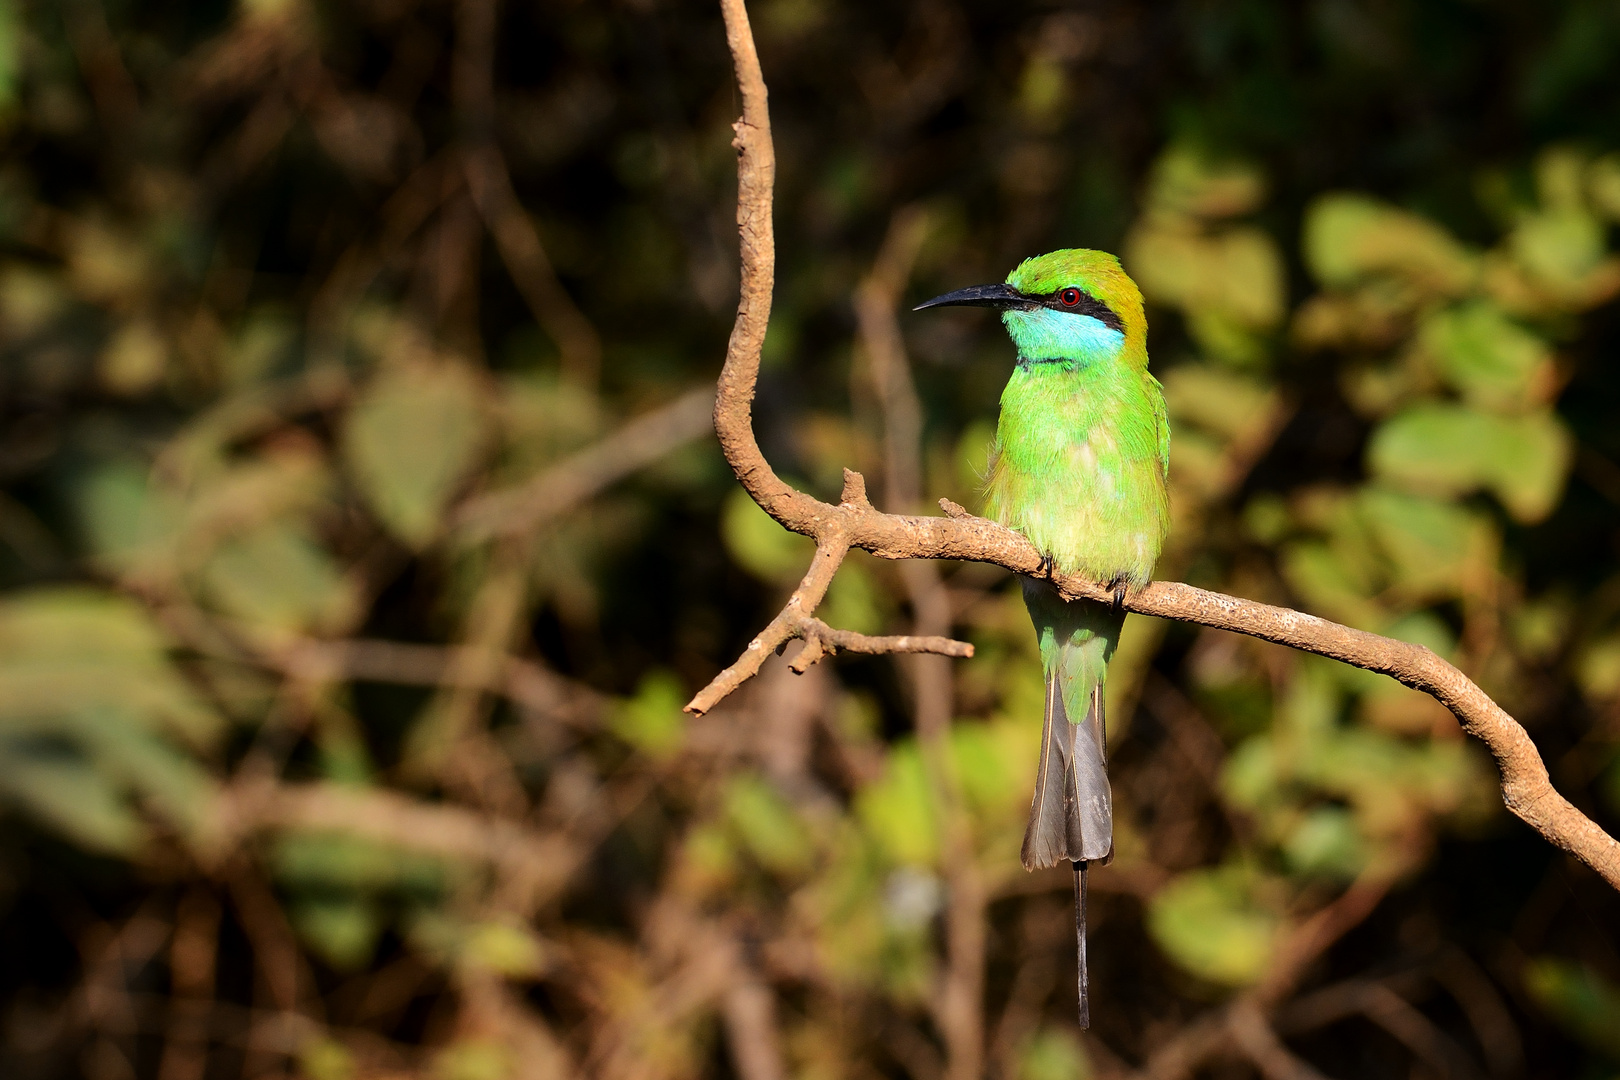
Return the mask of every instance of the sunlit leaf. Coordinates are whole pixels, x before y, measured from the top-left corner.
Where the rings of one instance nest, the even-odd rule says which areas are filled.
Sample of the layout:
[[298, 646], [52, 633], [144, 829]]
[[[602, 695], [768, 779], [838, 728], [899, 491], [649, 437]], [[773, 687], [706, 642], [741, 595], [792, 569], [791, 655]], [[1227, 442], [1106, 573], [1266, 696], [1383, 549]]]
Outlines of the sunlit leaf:
[[288, 907], [289, 918], [300, 936], [322, 960], [337, 970], [351, 972], [363, 969], [371, 960], [384, 924], [373, 900], [364, 896], [332, 896], [312, 895], [296, 897]]
[[549, 963], [544, 943], [527, 927], [510, 920], [490, 919], [468, 922], [440, 912], [428, 910], [417, 917], [410, 926], [411, 941], [446, 966], [464, 965], [513, 979], [528, 979], [541, 975]]
[[39, 822], [91, 850], [131, 856], [146, 836], [146, 829], [120, 790], [89, 763], [45, 748], [44, 753], [29, 752], [29, 748], [0, 742], [0, 791], [9, 802], [24, 809]]
[[1016, 1080], [1088, 1080], [1094, 1072], [1084, 1049], [1071, 1032], [1062, 1029], [1042, 1028], [1029, 1039], [1020, 1052], [1017, 1065]]
[[355, 616], [356, 593], [331, 556], [304, 531], [291, 522], [277, 521], [221, 544], [204, 568], [203, 581], [210, 598], [224, 611], [250, 624], [255, 632], [282, 637], [305, 631], [334, 631], [343, 629]]
[[644, 676], [634, 696], [620, 704], [614, 712], [610, 725], [613, 731], [632, 745], [655, 759], [666, 759], [678, 751], [685, 737], [686, 717], [682, 710], [687, 697], [679, 680], [671, 672], [656, 670]]
[[801, 577], [808, 568], [815, 544], [808, 538], [787, 531], [752, 500], [740, 487], [729, 494], [723, 507], [720, 525], [721, 536], [728, 552], [739, 565], [760, 579], [773, 582], [783, 582]]
[[1149, 200], [1154, 210], [1207, 218], [1237, 217], [1257, 209], [1266, 195], [1265, 178], [1253, 164], [1236, 159], [1218, 157], [1195, 145], [1183, 143], [1173, 146], [1162, 154], [1154, 166], [1149, 181]]
[[346, 461], [368, 503], [382, 521], [408, 544], [418, 548], [425, 546], [440, 528], [443, 510], [479, 456], [487, 440], [484, 385], [461, 364], [446, 362], [431, 365], [419, 364], [384, 370], [366, 389], [347, 416], [343, 445]]
[[484, 1039], [467, 1039], [452, 1044], [434, 1056], [430, 1074], [434, 1080], [507, 1080], [514, 1076], [517, 1065], [510, 1047], [499, 1041]]
[[1588, 196], [1593, 209], [1613, 222], [1620, 222], [1620, 153], [1611, 153], [1593, 162], [1589, 167], [1586, 179]]
[[1610, 634], [1591, 642], [1582, 648], [1578, 654], [1575, 667], [1576, 677], [1584, 693], [1595, 699], [1611, 698], [1620, 693], [1620, 634]]
[[1282, 843], [1282, 849], [1291, 866], [1298, 872], [1353, 878], [1363, 867], [1366, 857], [1353, 815], [1342, 807], [1322, 806], [1309, 811], [1292, 829]]
[[1307, 210], [1304, 237], [1305, 260], [1319, 281], [1331, 287], [1348, 287], [1375, 273], [1397, 275], [1428, 291], [1442, 295], [1459, 295], [1471, 285], [1477, 272], [1476, 258], [1439, 226], [1422, 217], [1362, 195], [1332, 194], [1319, 197]]
[[1155, 895], [1148, 908], [1148, 927], [1158, 947], [1182, 968], [1212, 982], [1232, 986], [1248, 985], [1258, 980], [1269, 966], [1280, 924], [1277, 915], [1254, 902], [1252, 873], [1235, 866], [1183, 874]]
[[134, 320], [120, 327], [109, 340], [98, 360], [97, 368], [100, 381], [112, 392], [132, 396], [142, 394], [156, 387], [164, 378], [168, 357], [168, 350], [163, 335], [147, 320]]
[[796, 874], [807, 868], [813, 853], [808, 835], [788, 804], [768, 783], [756, 776], [744, 774], [733, 778], [724, 795], [725, 814], [732, 831], [741, 838], [747, 850], [765, 867], [782, 874]]
[[[1190, 421], [1228, 439], [1250, 431], [1263, 421], [1275, 403], [1276, 392], [1255, 379], [1202, 364], [1181, 364], [1166, 374], [1163, 383], [1166, 402], [1172, 418], [1179, 421]], [[1180, 451], [1178, 430], [1175, 451]]]
[[861, 790], [857, 798], [857, 814], [870, 835], [894, 862], [918, 866], [932, 865], [937, 855], [936, 816], [921, 757], [915, 743], [907, 742], [890, 752], [883, 779]]
[[1450, 502], [1370, 486], [1361, 494], [1360, 507], [1392, 569], [1394, 582], [1410, 597], [1442, 597], [1460, 595], [1489, 572], [1495, 549], [1490, 525], [1468, 510]]
[[1372, 470], [1404, 487], [1451, 497], [1483, 488], [1491, 490], [1515, 518], [1526, 523], [1538, 521], [1550, 513], [1561, 495], [1572, 454], [1570, 435], [1560, 419], [1546, 410], [1516, 417], [1494, 416], [1456, 405], [1437, 403], [1417, 406], [1389, 420], [1375, 431], [1367, 454]]
[[1520, 412], [1540, 404], [1552, 386], [1552, 354], [1544, 341], [1506, 316], [1498, 307], [1486, 301], [1474, 301], [1438, 312], [1423, 323], [1419, 342], [1437, 361], [1442, 375], [1471, 401], [1496, 411]]
[[1515, 259], [1539, 281], [1556, 289], [1579, 292], [1587, 276], [1597, 269], [1605, 254], [1604, 224], [1580, 208], [1556, 209], [1527, 216], [1509, 236], [1509, 245]]
[[354, 1080], [357, 1068], [354, 1056], [342, 1043], [330, 1038], [316, 1038], [305, 1044], [298, 1052], [298, 1062], [300, 1073], [306, 1080]]

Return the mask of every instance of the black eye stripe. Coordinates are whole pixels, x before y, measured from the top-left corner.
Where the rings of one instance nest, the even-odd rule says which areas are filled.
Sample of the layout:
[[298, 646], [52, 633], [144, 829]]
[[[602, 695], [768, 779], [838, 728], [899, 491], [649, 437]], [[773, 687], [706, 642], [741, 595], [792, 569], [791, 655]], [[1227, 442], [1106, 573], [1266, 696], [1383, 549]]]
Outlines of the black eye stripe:
[[1063, 293], [1069, 291], [1067, 287], [1050, 294], [1040, 295], [1029, 295], [1028, 299], [1042, 306], [1065, 312], [1090, 316], [1119, 333], [1124, 333], [1123, 321], [1114, 311], [1101, 301], [1079, 289], [1080, 298], [1078, 303], [1071, 305], [1063, 303], [1061, 298]]

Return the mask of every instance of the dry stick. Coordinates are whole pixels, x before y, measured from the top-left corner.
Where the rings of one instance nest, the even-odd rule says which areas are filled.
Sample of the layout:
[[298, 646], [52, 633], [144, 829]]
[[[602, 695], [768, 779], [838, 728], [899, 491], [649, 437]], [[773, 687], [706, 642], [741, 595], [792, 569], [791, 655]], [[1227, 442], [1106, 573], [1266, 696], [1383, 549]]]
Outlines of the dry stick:
[[169, 957], [171, 992], [167, 1005], [169, 1014], [164, 1048], [158, 1072], [158, 1080], [202, 1080], [208, 1063], [209, 1021], [213, 1004], [216, 951], [220, 926], [220, 907], [209, 886], [195, 888], [182, 897], [176, 916]]
[[[1024, 536], [941, 500], [950, 518], [883, 514], [868, 503], [860, 475], [847, 471], [843, 500], [835, 507], [791, 487], [776, 475], [760, 451], [752, 430], [751, 411], [774, 278], [774, 241], [771, 218], [775, 163], [764, 83], [743, 0], [720, 0], [743, 103], [733, 142], [739, 156], [738, 218], [742, 271], [739, 307], [716, 394], [715, 423], [720, 445], [740, 483], [763, 509], [789, 530], [817, 539], [819, 564], [831, 544], [841, 555], [853, 546], [890, 559], [946, 558], [990, 563], [1033, 577], [1043, 572], [1041, 554]], [[1314, 616], [1174, 583], [1156, 582], [1127, 594], [1123, 605], [1128, 611], [1246, 634], [1384, 674], [1436, 698], [1456, 715], [1466, 731], [1485, 742], [1498, 763], [1505, 806], [1554, 844], [1590, 865], [1613, 887], [1620, 890], [1620, 844], [1553, 789], [1545, 766], [1526, 730], [1456, 668], [1425, 647], [1349, 628]], [[724, 670], [687, 705], [689, 712], [704, 713], [758, 670], [760, 636], [738, 662]], [[1078, 575], [1049, 575], [1065, 599], [1112, 600], [1109, 590]], [[794, 593], [795, 620], [814, 614], [808, 594]], [[779, 631], [787, 609], [770, 625]], [[825, 590], [825, 580], [813, 599], [818, 603]], [[823, 572], [829, 581], [837, 562]]]
[[1326, 1080], [1320, 1072], [1290, 1052], [1279, 1039], [1253, 998], [1244, 997], [1237, 1000], [1227, 1014], [1227, 1027], [1235, 1044], [1267, 1080]]
[[[499, 868], [505, 876], [527, 879], [537, 900], [550, 899], [562, 889], [585, 855], [580, 847], [557, 833], [541, 831], [445, 802], [428, 802], [378, 788], [365, 788], [329, 783], [268, 783], [261, 785], [241, 785], [226, 792], [218, 809], [226, 836], [224, 846], [235, 848], [242, 837], [265, 830], [305, 830], [348, 833], [374, 842], [452, 860], [483, 861]], [[294, 1006], [293, 992], [289, 989], [276, 993], [276, 1006], [285, 1010]], [[290, 987], [294, 980], [289, 973], [275, 985]]]
[[[982, 1008], [984, 972], [986, 890], [974, 857], [968, 820], [948, 747], [953, 706], [952, 671], [942, 656], [910, 657], [916, 729], [928, 785], [943, 814], [942, 841], [947, 892], [945, 916], [947, 961], [936, 1005], [936, 1018], [946, 1042], [948, 1080], [977, 1080], [981, 1072], [984, 1043]], [[870, 367], [884, 423], [886, 501], [896, 510], [910, 509], [920, 497], [922, 413], [895, 312], [929, 224], [921, 211], [909, 207], [896, 214], [871, 275], [858, 288], [855, 301], [860, 339]], [[951, 602], [933, 561], [909, 561], [899, 568], [913, 609], [917, 639], [943, 639], [952, 623]]]
[[458, 11], [457, 48], [454, 64], [454, 91], [469, 137], [462, 164], [475, 207], [494, 240], [500, 256], [532, 315], [559, 349], [562, 373], [576, 383], [594, 386], [600, 374], [602, 347], [600, 336], [560, 282], [533, 223], [515, 193], [508, 167], [494, 139], [494, 60], [497, 13], [497, 0], [461, 0]]
[[482, 494], [467, 501], [453, 515], [453, 526], [467, 542], [532, 531], [542, 524], [573, 509], [604, 488], [657, 461], [675, 449], [708, 432], [714, 397], [711, 389], [704, 386], [634, 418], [604, 438], [549, 467], [533, 479], [514, 488]]
[[468, 151], [464, 166], [474, 203], [495, 241], [498, 252], [535, 319], [559, 348], [562, 374], [581, 385], [594, 385], [600, 375], [602, 347], [599, 335], [560, 282], [534, 224], [516, 196], [505, 160], [492, 143]]
[[777, 1024], [775, 996], [771, 989], [749, 969], [739, 972], [721, 999], [721, 1010], [736, 1072], [740, 1080], [784, 1080], [785, 1076]]

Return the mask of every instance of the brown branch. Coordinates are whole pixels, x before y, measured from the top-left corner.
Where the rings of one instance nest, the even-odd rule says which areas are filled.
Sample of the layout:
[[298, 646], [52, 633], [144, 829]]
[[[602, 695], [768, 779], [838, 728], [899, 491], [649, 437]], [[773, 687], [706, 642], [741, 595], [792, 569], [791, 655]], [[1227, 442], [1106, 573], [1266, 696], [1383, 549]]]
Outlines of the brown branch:
[[1239, 998], [1227, 1013], [1227, 1027], [1236, 1046], [1255, 1066], [1266, 1080], [1326, 1080], [1320, 1072], [1296, 1056], [1285, 1047], [1252, 997]]
[[558, 894], [584, 857], [580, 846], [558, 833], [540, 832], [513, 821], [479, 813], [450, 803], [430, 803], [386, 790], [327, 783], [280, 783], [270, 782], [238, 784], [221, 797], [217, 817], [227, 848], [239, 847], [238, 838], [270, 828], [344, 832], [371, 841], [454, 860], [474, 860], [490, 864], [510, 878], [524, 883], [527, 900], [536, 905]]
[[498, 252], [531, 313], [559, 349], [563, 374], [580, 384], [593, 385], [600, 374], [602, 347], [600, 336], [560, 282], [534, 224], [518, 200], [503, 156], [492, 142], [466, 152], [465, 171], [473, 201], [495, 241]]
[[457, 46], [453, 63], [453, 93], [468, 137], [462, 164], [472, 201], [492, 237], [508, 271], [535, 320], [558, 347], [563, 374], [579, 384], [594, 385], [600, 373], [602, 349], [600, 336], [559, 280], [535, 226], [515, 193], [507, 164], [494, 139], [495, 105], [494, 72], [498, 15], [496, 0], [460, 0], [457, 12]]
[[782, 1059], [774, 993], [756, 974], [746, 969], [736, 973], [732, 984], [722, 997], [721, 1010], [736, 1073], [741, 1080], [784, 1080], [786, 1073]]
[[[845, 498], [835, 507], [793, 488], [776, 475], [760, 450], [752, 430], [751, 410], [774, 282], [774, 239], [771, 220], [775, 164], [764, 82], [743, 0], [720, 0], [743, 103], [743, 114], [734, 127], [739, 170], [738, 211], [742, 274], [738, 311], [718, 385], [714, 419], [720, 446], [739, 481], [760, 506], [787, 529], [816, 539], [818, 556], [795, 598], [808, 615], [806, 586], [814, 582], [817, 603], [846, 551], [855, 547], [889, 559], [951, 559], [991, 563], [1027, 576], [1042, 573], [1042, 556], [1026, 538], [991, 521], [965, 515], [940, 518], [885, 514], [849, 492], [865, 485], [855, 473], [846, 474]], [[1505, 806], [1555, 845], [1579, 858], [1620, 890], [1620, 844], [1555, 791], [1536, 747], [1524, 729], [1460, 671], [1425, 647], [1339, 625], [1310, 615], [1174, 583], [1156, 582], [1127, 595], [1123, 607], [1133, 612], [1245, 634], [1382, 673], [1436, 698], [1454, 713], [1466, 731], [1485, 742], [1498, 763]], [[765, 643], [786, 641], [783, 611], [734, 665], [725, 670], [687, 706], [691, 712], [705, 712], [759, 669]], [[1107, 588], [1076, 575], [1053, 574], [1050, 579], [1066, 598], [1112, 599]]]
[[328, 642], [304, 641], [279, 654], [260, 657], [277, 670], [310, 682], [356, 681], [415, 686], [460, 686], [500, 694], [518, 708], [580, 728], [593, 728], [606, 703], [602, 695], [584, 684], [561, 676], [534, 662], [508, 655], [487, 669], [463, 661], [465, 647], [418, 644], [372, 639], [349, 639]]
[[[696, 715], [703, 714], [759, 671], [766, 658], [796, 638], [807, 642], [790, 666], [800, 674], [819, 659], [842, 648], [868, 654], [901, 652], [932, 653], [958, 657], [972, 657], [973, 645], [934, 635], [906, 635], [883, 638], [832, 629], [813, 615], [850, 546], [836, 532], [818, 537], [818, 547], [809, 569], [778, 615], [747, 646], [737, 661], [717, 675], [685, 708]], [[861, 475], [845, 470], [844, 506], [856, 501], [870, 509]]]
[[655, 462], [673, 450], [703, 435], [708, 430], [714, 392], [705, 387], [689, 392], [667, 404], [633, 418], [611, 434], [544, 470], [532, 480], [510, 489], [486, 493], [470, 499], [454, 513], [453, 524], [467, 542], [526, 533], [576, 507], [606, 487]]
[[[946, 889], [945, 928], [946, 960], [934, 1001], [934, 1015], [947, 1046], [947, 1080], [976, 1080], [981, 1075], [984, 1049], [983, 1012], [986, 889], [973, 852], [968, 818], [950, 757], [949, 738], [954, 705], [951, 668], [942, 658], [917, 656], [906, 667], [913, 690], [915, 726], [929, 790], [942, 811], [941, 841]], [[859, 336], [877, 393], [884, 431], [886, 501], [892, 510], [913, 509], [921, 494], [923, 415], [896, 315], [899, 300], [927, 234], [928, 220], [923, 211], [906, 207], [894, 217], [871, 274], [857, 288], [855, 299]], [[915, 560], [901, 565], [901, 575], [913, 611], [915, 635], [938, 640], [952, 628], [951, 603], [935, 563]]]

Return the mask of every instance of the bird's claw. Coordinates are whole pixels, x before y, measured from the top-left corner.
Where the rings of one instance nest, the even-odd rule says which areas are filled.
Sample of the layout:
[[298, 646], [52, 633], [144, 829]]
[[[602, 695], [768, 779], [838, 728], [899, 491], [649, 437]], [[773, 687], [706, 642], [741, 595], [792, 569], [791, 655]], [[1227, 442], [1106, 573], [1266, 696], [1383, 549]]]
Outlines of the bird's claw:
[[1126, 581], [1116, 578], [1109, 583], [1109, 588], [1112, 593], [1113, 606], [1118, 610], [1123, 610], [1124, 601], [1128, 591], [1128, 585]]
[[1055, 559], [1049, 554], [1042, 554], [1040, 562], [1037, 571], [1037, 577], [1049, 580], [1053, 578], [1055, 570]]

